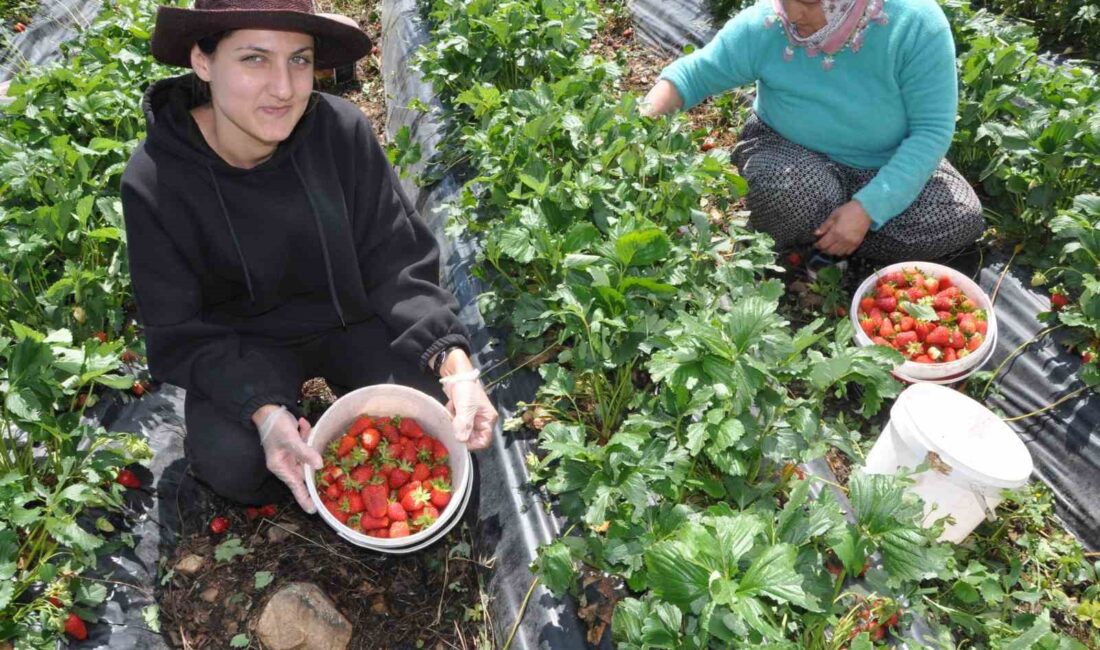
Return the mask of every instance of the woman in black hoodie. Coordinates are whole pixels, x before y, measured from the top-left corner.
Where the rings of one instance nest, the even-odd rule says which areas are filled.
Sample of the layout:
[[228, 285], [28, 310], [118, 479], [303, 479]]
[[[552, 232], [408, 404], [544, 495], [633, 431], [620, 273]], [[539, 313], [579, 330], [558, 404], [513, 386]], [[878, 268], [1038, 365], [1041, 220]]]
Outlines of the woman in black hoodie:
[[318, 375], [345, 389], [392, 380], [440, 394], [429, 372], [439, 375], [455, 419], [456, 435], [474, 450], [488, 445], [497, 416], [469, 359], [469, 344], [452, 295], [439, 287], [438, 244], [406, 198], [364, 114], [344, 99], [313, 92], [313, 70], [354, 62], [371, 49], [361, 30], [314, 13], [310, 0], [197, 0], [195, 10], [160, 6], [152, 42], [152, 54], [163, 63], [192, 68], [192, 74], [158, 81], [146, 91], [143, 106], [148, 125], [147, 139], [135, 150], [123, 177], [122, 190], [131, 275], [144, 330], [151, 373], [156, 378], [186, 388], [186, 452], [196, 474], [221, 495], [248, 504], [270, 503], [290, 490], [304, 510], [314, 511], [303, 481], [302, 465], [320, 468], [320, 456], [304, 443], [310, 425], [292, 415], [303, 380]]

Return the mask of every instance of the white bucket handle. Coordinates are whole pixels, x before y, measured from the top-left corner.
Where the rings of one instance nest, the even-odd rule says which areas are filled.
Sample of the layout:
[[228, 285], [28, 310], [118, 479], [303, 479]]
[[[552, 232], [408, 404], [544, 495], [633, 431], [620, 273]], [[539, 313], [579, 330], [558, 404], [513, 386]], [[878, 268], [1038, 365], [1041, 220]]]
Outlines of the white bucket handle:
[[976, 497], [986, 515], [986, 519], [991, 522], [996, 521], [997, 517], [994, 508], [990, 506], [985, 497], [984, 492], [981, 486], [972, 482], [969, 487], [972, 492]]

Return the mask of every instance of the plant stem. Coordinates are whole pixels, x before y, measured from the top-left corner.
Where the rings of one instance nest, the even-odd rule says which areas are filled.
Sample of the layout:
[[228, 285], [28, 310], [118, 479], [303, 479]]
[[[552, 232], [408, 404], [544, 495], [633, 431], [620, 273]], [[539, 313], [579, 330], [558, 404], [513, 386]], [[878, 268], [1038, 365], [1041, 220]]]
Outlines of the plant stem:
[[1036, 415], [1040, 414], [1055, 408], [1061, 404], [1089, 389], [1089, 386], [1086, 385], [1068, 394], [1054, 402], [1046, 406], [1028, 413], [1010, 418], [1004, 419], [1004, 422], [1012, 422], [1021, 420]]
[[1022, 343], [999, 364], [984, 387], [979, 397], [984, 398], [993, 382], [997, 377], [1006, 364], [1017, 356], [1029, 345], [1044, 336], [1063, 326], [1059, 324], [1041, 331]]

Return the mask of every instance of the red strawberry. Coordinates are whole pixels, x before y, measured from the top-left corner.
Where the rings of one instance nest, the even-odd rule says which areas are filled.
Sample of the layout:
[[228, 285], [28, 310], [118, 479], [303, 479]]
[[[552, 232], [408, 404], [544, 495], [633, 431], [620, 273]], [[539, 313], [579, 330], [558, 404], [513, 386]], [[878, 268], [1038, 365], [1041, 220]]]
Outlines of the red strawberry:
[[834, 313], [838, 318], [844, 318], [847, 314], [847, 310], [843, 305], [839, 305], [835, 308]]
[[906, 294], [911, 302], [916, 302], [928, 295], [926, 291], [921, 287], [912, 287], [906, 290]]
[[931, 345], [942, 346], [947, 346], [950, 342], [951, 332], [945, 327], [941, 325], [936, 327], [925, 337], [925, 342]]
[[368, 534], [378, 538], [390, 538], [389, 528], [383, 528], [370, 531]]
[[434, 478], [439, 478], [444, 479], [450, 481], [450, 469], [448, 465], [444, 464], [434, 467], [431, 471], [431, 476]]
[[142, 486], [140, 480], [133, 471], [127, 468], [119, 469], [115, 482], [129, 489], [138, 489]]
[[898, 288], [905, 288], [909, 286], [908, 280], [906, 279], [905, 274], [901, 271], [895, 271], [884, 275], [880, 282], [885, 281], [893, 284]]
[[949, 362], [956, 361], [958, 357], [955, 347], [949, 347], [944, 351], [943, 362]]
[[869, 313], [871, 309], [875, 308], [875, 299], [870, 297], [866, 297], [860, 300], [860, 313]]
[[64, 630], [66, 634], [75, 639], [81, 641], [86, 640], [88, 635], [84, 621], [75, 614], [70, 612], [67, 617], [64, 624]]
[[431, 477], [431, 469], [425, 463], [419, 462], [415, 464], [412, 475], [412, 479], [423, 482]]
[[935, 296], [932, 303], [933, 309], [937, 311], [950, 311], [953, 305], [953, 299], [948, 296], [940, 294]]
[[369, 465], [362, 465], [352, 470], [351, 475], [352, 480], [361, 485], [367, 484], [373, 477], [374, 473], [373, 468]]
[[876, 336], [872, 339], [872, 343], [876, 345], [880, 345], [890, 347], [891, 343], [884, 338], [880, 336]]
[[952, 330], [951, 333], [949, 346], [957, 350], [964, 348], [966, 344], [966, 338], [960, 330]]
[[372, 530], [389, 527], [391, 523], [391, 518], [387, 516], [379, 517], [362, 516], [360, 520], [360, 527], [364, 530]]
[[253, 520], [259, 516], [259, 512], [257, 508], [253, 507], [246, 507], [245, 511], [246, 517], [249, 521]]
[[907, 274], [907, 280], [910, 286], [924, 287], [925, 276], [921, 273], [915, 270]]
[[893, 343], [896, 348], [900, 350], [910, 345], [910, 344], [919, 342], [915, 331], [902, 331], [896, 335]]
[[408, 523], [405, 521], [396, 521], [391, 523], [389, 530], [389, 538], [395, 538], [406, 537], [410, 535], [410, 531]]
[[277, 510], [275, 504], [267, 504], [258, 508], [258, 514], [261, 516], [271, 518], [277, 515]]
[[939, 284], [939, 291], [949, 288], [953, 286], [953, 282], [947, 275], [942, 277], [938, 278]]
[[988, 322], [984, 320], [978, 320], [976, 323], [976, 327], [977, 333], [984, 336], [987, 332]]
[[389, 486], [393, 489], [397, 489], [406, 484], [410, 479], [413, 468], [403, 461], [402, 463], [393, 469], [389, 475]]
[[99, 331], [94, 334], [96, 339], [98, 339], [100, 343], [107, 343], [107, 334], [103, 331]]
[[381, 435], [377, 429], [369, 428], [360, 433], [360, 443], [363, 448], [373, 452], [378, 446], [381, 440]]
[[625, 28], [622, 33], [623, 37], [627, 39], [632, 38], [634, 32], [633, 28]]
[[422, 509], [424, 505], [429, 504], [431, 496], [429, 492], [422, 487], [418, 487], [407, 493], [401, 500], [402, 507], [408, 512], [413, 512]]
[[1052, 311], [1058, 311], [1068, 305], [1069, 301], [1068, 296], [1062, 293], [1052, 293], [1050, 299]]
[[132, 351], [126, 348], [121, 354], [120, 358], [123, 363], [132, 363], [138, 361], [138, 355]]
[[424, 432], [416, 421], [411, 418], [402, 418], [398, 427], [402, 435], [416, 439], [424, 436]]
[[337, 453], [338, 457], [342, 458], [346, 456], [354, 449], [358, 442], [356, 438], [352, 436], [345, 436], [340, 441]]
[[[895, 332], [893, 323], [889, 320], [884, 319], [879, 327], [879, 335], [885, 338], [889, 339], [893, 336]], [[893, 301], [893, 298], [889, 299]]]
[[960, 317], [958, 323], [960, 332], [966, 336], [969, 336], [973, 334], [977, 331], [977, 324], [972, 314], [965, 314]]
[[964, 312], [971, 312], [977, 309], [977, 305], [971, 298], [967, 297], [959, 301], [958, 309]]
[[1091, 351], [1086, 351], [1082, 353], [1082, 362], [1086, 364], [1090, 363], [1093, 359], [1093, 355]]
[[930, 356], [926, 354], [923, 354], [917, 357], [913, 360], [918, 363], [932, 363], [933, 361]]
[[707, 152], [715, 148], [716, 144], [713, 139], [707, 137], [700, 146], [701, 151]]
[[787, 256], [787, 260], [790, 265], [796, 267], [802, 265], [802, 256], [797, 252], [790, 252]]
[[350, 514], [357, 514], [363, 512], [365, 508], [364, 501], [360, 494], [353, 491], [348, 491], [341, 503], [341, 509]]
[[971, 352], [975, 352], [981, 346], [984, 341], [983, 335], [979, 333], [975, 333], [966, 343], [966, 349]]
[[954, 316], [948, 311], [937, 311], [936, 313], [939, 320], [943, 322], [950, 322], [954, 321]]
[[379, 482], [366, 485], [361, 492], [361, 495], [365, 510], [369, 516], [378, 518], [386, 515], [389, 505], [387, 487]]
[[868, 318], [875, 322], [876, 324], [880, 323], [883, 319], [883, 312], [877, 307], [872, 308], [868, 314]]
[[217, 516], [212, 519], [209, 525], [210, 532], [216, 535], [224, 534], [230, 528], [230, 522], [227, 517]]
[[400, 503], [395, 501], [389, 504], [388, 507], [387, 514], [392, 521], [403, 521], [407, 519], [407, 513]]
[[450, 488], [437, 482], [431, 482], [431, 488], [430, 499], [433, 506], [440, 509], [445, 508], [450, 501], [451, 497]]
[[421, 487], [422, 483], [419, 481], [413, 480], [398, 489], [397, 494], [398, 501], [399, 500], [403, 499], [406, 494], [415, 489]]
[[894, 286], [890, 284], [881, 284], [876, 287], [875, 298], [879, 298], [896, 297], [896, 291]]
[[141, 397], [145, 393], [146, 389], [144, 385], [141, 381], [135, 381], [132, 386], [131, 389], [134, 395]]
[[919, 320], [915, 322], [914, 329], [920, 341], [925, 341], [928, 335], [935, 327], [929, 322]]
[[874, 336], [877, 330], [877, 326], [875, 322], [868, 318], [860, 321], [860, 325], [865, 334], [869, 336]]
[[446, 446], [438, 440], [433, 441], [434, 446], [433, 451], [434, 459], [437, 463], [442, 461], [446, 461], [449, 457], [449, 453]]
[[899, 328], [902, 332], [906, 332], [914, 330], [916, 322], [915, 319], [909, 316], [903, 316], [899, 322]]
[[897, 298], [892, 296], [890, 297], [881, 297], [876, 299], [876, 307], [877, 307], [884, 312], [893, 312], [897, 307]]
[[363, 415], [356, 418], [348, 428], [345, 435], [352, 436], [359, 436], [364, 431], [373, 426], [373, 421], [369, 416]]
[[935, 294], [940, 290], [941, 284], [939, 279], [930, 277], [926, 277], [923, 284], [925, 290], [931, 294]]

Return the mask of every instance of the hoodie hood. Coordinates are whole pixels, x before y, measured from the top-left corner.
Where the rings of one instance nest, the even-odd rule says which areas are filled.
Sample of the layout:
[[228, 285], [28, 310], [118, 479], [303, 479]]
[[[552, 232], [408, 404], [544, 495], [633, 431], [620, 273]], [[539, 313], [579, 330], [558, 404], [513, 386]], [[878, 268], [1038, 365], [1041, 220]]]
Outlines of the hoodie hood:
[[242, 176], [290, 166], [305, 192], [320, 240], [331, 301], [342, 325], [346, 326], [343, 307], [340, 300], [328, 242], [318, 207], [318, 189], [311, 186], [296, 157], [297, 152], [312, 132], [319, 95], [312, 93], [305, 112], [288, 138], [279, 144], [272, 156], [256, 167], [244, 169], [231, 165], [219, 156], [206, 141], [190, 111], [201, 103], [197, 95], [200, 80], [192, 73], [165, 79], [152, 84], [144, 93], [142, 107], [147, 122], [147, 140], [152, 146], [203, 167], [210, 180], [236, 252], [243, 270], [244, 280], [251, 302], [256, 302], [256, 294], [249, 265], [224, 197], [219, 176]]

